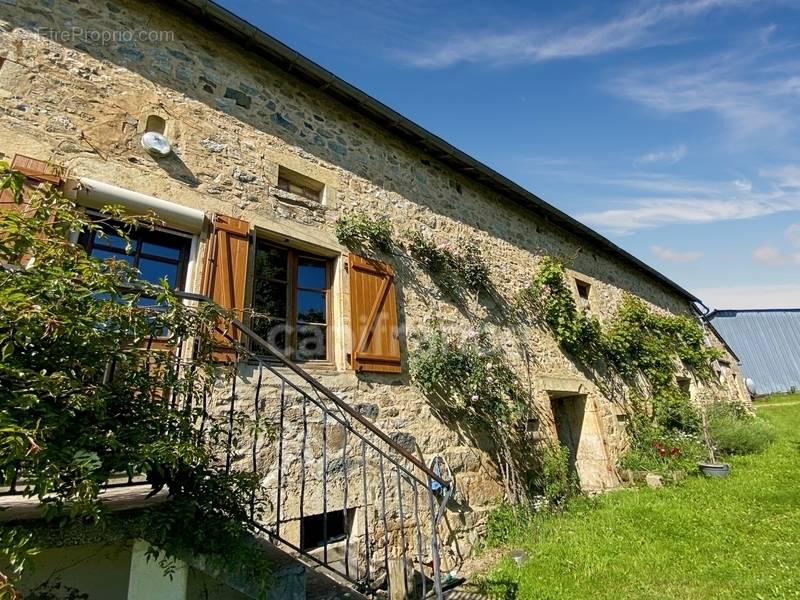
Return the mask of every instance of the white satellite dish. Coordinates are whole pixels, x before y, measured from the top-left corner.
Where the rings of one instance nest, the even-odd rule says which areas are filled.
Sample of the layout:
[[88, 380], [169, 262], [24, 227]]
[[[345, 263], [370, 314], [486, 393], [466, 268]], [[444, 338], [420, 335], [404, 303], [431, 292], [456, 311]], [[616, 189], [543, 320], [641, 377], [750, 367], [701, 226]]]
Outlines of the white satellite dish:
[[163, 134], [151, 131], [142, 135], [141, 142], [142, 147], [151, 155], [161, 157], [165, 157], [171, 153], [172, 149], [170, 143]]

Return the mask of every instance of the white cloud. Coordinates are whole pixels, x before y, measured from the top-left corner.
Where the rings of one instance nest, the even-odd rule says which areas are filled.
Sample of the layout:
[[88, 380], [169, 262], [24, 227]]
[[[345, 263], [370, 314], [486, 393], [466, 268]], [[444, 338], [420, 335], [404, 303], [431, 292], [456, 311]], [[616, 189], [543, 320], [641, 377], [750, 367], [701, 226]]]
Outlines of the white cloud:
[[781, 308], [800, 308], [800, 283], [786, 284], [741, 286], [700, 288], [692, 290], [708, 307], [719, 309], [758, 309]]
[[687, 146], [682, 144], [670, 150], [653, 152], [647, 153], [635, 159], [634, 164], [647, 164], [658, 163], [675, 164], [686, 156], [688, 150]]
[[742, 199], [672, 198], [649, 198], [631, 202], [629, 206], [578, 215], [578, 219], [589, 225], [606, 228], [621, 233], [673, 224], [697, 224], [731, 220], [751, 219], [785, 211], [800, 210], [800, 197], [784, 198], [753, 197]]
[[693, 262], [702, 257], [702, 253], [697, 251], [689, 251], [683, 252], [656, 245], [652, 245], [650, 249], [653, 254], [662, 260], [668, 262], [682, 263]]
[[[681, 114], [702, 111], [717, 115], [726, 126], [732, 140], [755, 139], [766, 144], [794, 129], [798, 94], [800, 94], [800, 65], [795, 61], [779, 57], [787, 48], [786, 44], [760, 40], [743, 49], [714, 56], [705, 60], [696, 60], [665, 66], [641, 68], [631, 70], [613, 79], [607, 88], [610, 92], [633, 101], [661, 114]], [[761, 60], [769, 55], [770, 61]]]
[[[612, 184], [621, 185], [643, 191], [642, 197], [623, 202], [605, 210], [589, 212], [578, 215], [578, 219], [589, 225], [622, 233], [643, 229], [675, 224], [697, 224], [756, 218], [784, 212], [800, 211], [800, 191], [791, 187], [783, 185], [786, 173], [791, 173], [793, 167], [787, 166], [779, 169], [763, 170], [762, 175], [772, 175], [774, 179], [763, 181], [768, 191], [754, 191], [752, 183], [743, 179], [732, 182], [692, 182], [681, 178], [657, 177], [624, 178], [606, 180]], [[800, 226], [797, 232], [793, 229], [790, 235], [800, 238]], [[768, 261], [767, 255], [762, 252], [759, 260]]]
[[800, 223], [796, 223], [789, 226], [786, 230], [784, 234], [790, 247], [788, 252], [784, 253], [775, 245], [771, 243], [765, 243], [753, 250], [752, 255], [755, 261], [770, 266], [800, 265]]
[[773, 179], [780, 188], [800, 188], [800, 165], [787, 165], [775, 168], [760, 169], [759, 176]]
[[615, 51], [675, 43], [687, 21], [716, 9], [752, 3], [752, 0], [686, 0], [677, 2], [652, 2], [635, 4], [610, 21], [563, 27], [540, 27], [507, 32], [467, 32], [416, 50], [397, 53], [401, 59], [415, 67], [442, 68], [461, 62], [481, 62], [493, 64], [532, 63], [558, 59], [598, 55]]

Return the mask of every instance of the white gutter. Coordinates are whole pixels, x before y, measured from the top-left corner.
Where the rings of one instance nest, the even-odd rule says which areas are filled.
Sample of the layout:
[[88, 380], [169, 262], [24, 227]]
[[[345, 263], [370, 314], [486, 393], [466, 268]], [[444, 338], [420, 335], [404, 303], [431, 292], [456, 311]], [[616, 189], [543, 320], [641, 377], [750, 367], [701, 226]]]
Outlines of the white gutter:
[[129, 213], [133, 215], [144, 215], [150, 212], [154, 213], [169, 226], [186, 232], [196, 234], [201, 232], [205, 219], [205, 213], [199, 210], [102, 182], [81, 176], [77, 181], [70, 182], [68, 195], [74, 198], [78, 204], [91, 208], [100, 209], [109, 205], [120, 205]]

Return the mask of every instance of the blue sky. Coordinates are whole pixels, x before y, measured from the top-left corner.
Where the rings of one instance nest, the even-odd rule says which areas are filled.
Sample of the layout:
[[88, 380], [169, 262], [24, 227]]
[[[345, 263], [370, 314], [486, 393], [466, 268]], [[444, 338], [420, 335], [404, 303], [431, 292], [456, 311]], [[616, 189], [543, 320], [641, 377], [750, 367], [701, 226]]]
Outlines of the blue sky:
[[393, 0], [221, 0], [225, 7], [597, 230], [718, 308], [800, 307], [800, 3], [795, 0], [686, 0], [671, 2], [500, 2]]

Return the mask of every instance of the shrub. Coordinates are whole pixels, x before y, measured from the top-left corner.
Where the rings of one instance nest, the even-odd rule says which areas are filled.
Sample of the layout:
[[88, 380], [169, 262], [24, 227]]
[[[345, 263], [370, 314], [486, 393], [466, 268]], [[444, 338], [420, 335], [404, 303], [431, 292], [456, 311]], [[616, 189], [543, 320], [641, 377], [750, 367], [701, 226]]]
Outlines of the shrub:
[[677, 431], [667, 431], [654, 427], [649, 430], [639, 431], [633, 440], [633, 444], [618, 462], [621, 468], [636, 471], [646, 471], [664, 475], [676, 471], [695, 471], [697, 462], [706, 457], [706, 451], [700, 439], [695, 435]]
[[558, 443], [550, 443], [545, 446], [538, 455], [539, 463], [537, 471], [533, 477], [532, 484], [534, 493], [544, 498], [548, 507], [559, 508], [570, 498], [578, 494], [580, 487], [576, 475], [570, 468], [569, 462], [570, 456], [569, 449], [565, 446]]
[[338, 241], [352, 250], [368, 248], [389, 254], [392, 249], [392, 229], [388, 217], [382, 216], [374, 218], [360, 212], [352, 212], [342, 215], [336, 222], [335, 233]]
[[487, 520], [484, 542], [486, 548], [492, 548], [504, 545], [511, 541], [518, 533], [527, 528], [536, 513], [532, 506], [524, 505], [513, 506], [507, 502], [491, 511]]
[[775, 432], [773, 427], [765, 421], [748, 412], [743, 406], [726, 403], [713, 404], [708, 410], [707, 415], [708, 432], [710, 440], [718, 452], [729, 455], [736, 455], [756, 453], [762, 451], [775, 440]]

